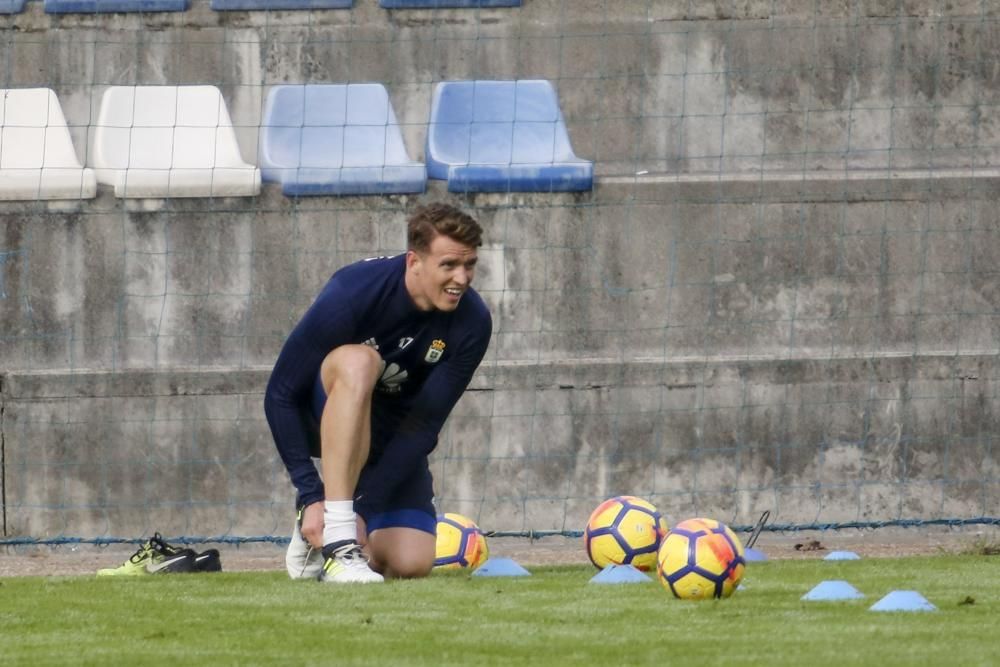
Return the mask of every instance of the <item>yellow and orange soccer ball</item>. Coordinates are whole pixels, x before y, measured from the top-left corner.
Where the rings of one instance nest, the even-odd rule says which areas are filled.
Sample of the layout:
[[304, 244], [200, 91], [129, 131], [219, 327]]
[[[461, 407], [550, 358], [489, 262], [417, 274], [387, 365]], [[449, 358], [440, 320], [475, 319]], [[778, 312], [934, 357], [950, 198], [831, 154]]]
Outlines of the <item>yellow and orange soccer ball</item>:
[[657, 550], [667, 529], [666, 523], [653, 504], [635, 496], [623, 495], [610, 498], [601, 503], [590, 516], [584, 534], [586, 551], [591, 562], [601, 570], [609, 565], [631, 565], [642, 571], [653, 571], [656, 567]]
[[453, 513], [445, 513], [437, 516], [435, 568], [448, 569], [468, 568], [475, 569], [489, 558], [489, 550], [485, 535], [475, 522], [461, 514]]
[[657, 559], [657, 574], [661, 584], [677, 598], [693, 600], [727, 598], [736, 590], [745, 572], [746, 563], [743, 545], [733, 531], [723, 523], [712, 519], [696, 518], [682, 521], [668, 531], [659, 548]]

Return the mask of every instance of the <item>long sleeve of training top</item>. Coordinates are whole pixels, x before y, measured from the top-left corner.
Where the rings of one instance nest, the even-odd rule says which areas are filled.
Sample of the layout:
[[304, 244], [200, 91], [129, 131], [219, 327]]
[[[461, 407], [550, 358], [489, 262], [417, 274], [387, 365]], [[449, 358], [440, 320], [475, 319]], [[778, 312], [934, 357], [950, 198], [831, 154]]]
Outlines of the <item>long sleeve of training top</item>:
[[287, 338], [275, 364], [265, 394], [265, 414], [280, 456], [299, 495], [299, 502], [309, 504], [324, 499], [323, 484], [310, 455], [309, 438], [304, 416], [319, 369], [327, 354], [336, 347], [353, 341], [356, 322], [350, 292], [335, 275], [327, 284], [319, 296]]
[[405, 288], [405, 256], [362, 261], [337, 271], [290, 335], [277, 359], [265, 396], [265, 411], [278, 451], [303, 504], [323, 499], [323, 485], [310, 457], [307, 417], [319, 369], [325, 356], [337, 346], [350, 343], [371, 345], [381, 356], [387, 367], [373, 391], [372, 411], [373, 426], [382, 436], [372, 444], [370, 463], [363, 472], [368, 504], [379, 504], [436, 444], [439, 431], [471, 379], [488, 346], [492, 325], [488, 309], [476, 291], [468, 289], [454, 311], [419, 311]]

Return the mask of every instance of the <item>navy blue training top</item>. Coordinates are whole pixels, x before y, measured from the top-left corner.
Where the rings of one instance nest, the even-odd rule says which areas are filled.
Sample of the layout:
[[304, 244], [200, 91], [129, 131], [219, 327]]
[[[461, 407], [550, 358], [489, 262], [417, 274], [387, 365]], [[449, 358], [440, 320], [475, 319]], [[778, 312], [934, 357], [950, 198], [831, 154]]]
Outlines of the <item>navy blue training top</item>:
[[359, 261], [336, 271], [287, 339], [276, 362], [265, 393], [265, 412], [276, 446], [303, 505], [324, 499], [323, 484], [310, 455], [310, 404], [321, 363], [334, 348], [346, 344], [367, 344], [377, 350], [387, 365], [373, 392], [372, 418], [374, 431], [394, 433], [384, 443], [373, 437], [368, 466], [364, 471], [366, 503], [377, 510], [396, 486], [412, 472], [415, 465], [435, 448], [440, 429], [472, 378], [488, 347], [492, 328], [491, 314], [479, 294], [469, 287], [454, 311], [419, 311], [405, 287], [405, 254]]

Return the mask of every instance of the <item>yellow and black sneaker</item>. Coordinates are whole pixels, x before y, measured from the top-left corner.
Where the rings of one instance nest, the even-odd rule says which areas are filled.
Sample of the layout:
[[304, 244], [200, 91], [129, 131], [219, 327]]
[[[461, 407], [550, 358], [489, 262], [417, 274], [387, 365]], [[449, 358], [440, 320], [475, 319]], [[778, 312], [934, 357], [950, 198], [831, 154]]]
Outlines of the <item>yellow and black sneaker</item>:
[[197, 554], [189, 549], [179, 549], [168, 544], [163, 540], [159, 533], [155, 533], [153, 537], [135, 552], [131, 557], [118, 567], [101, 569], [97, 572], [97, 576], [140, 576], [156, 574], [195, 572]]
[[222, 571], [220, 552], [216, 549], [207, 549], [209, 550], [195, 554], [194, 571], [199, 572], [218, 572]]
[[[222, 570], [220, 554], [217, 549], [209, 549], [203, 552], [194, 552], [195, 559], [192, 572], [218, 572]], [[179, 554], [183, 552], [192, 550], [172, 545], [163, 540], [158, 533], [154, 535], [154, 539], [163, 550], [170, 553]]]
[[[194, 552], [195, 558], [192, 572], [218, 572], [222, 571], [220, 552], [216, 549], [209, 549], [203, 552]], [[191, 550], [175, 546], [165, 542], [157, 533], [154, 537], [165, 551], [177, 554]]]

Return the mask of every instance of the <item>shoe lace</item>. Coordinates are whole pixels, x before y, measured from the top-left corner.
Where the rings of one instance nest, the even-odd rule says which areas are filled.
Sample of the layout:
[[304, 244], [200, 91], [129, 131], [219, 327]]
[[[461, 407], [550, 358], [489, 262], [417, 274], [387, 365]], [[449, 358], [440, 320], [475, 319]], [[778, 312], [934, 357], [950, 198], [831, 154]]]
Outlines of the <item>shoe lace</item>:
[[147, 541], [145, 544], [138, 548], [136, 552], [131, 556], [129, 557], [129, 561], [134, 564], [138, 564], [140, 562], [145, 558], [149, 551], [152, 547], [151, 541]]
[[137, 550], [128, 560], [134, 564], [139, 564], [153, 552], [162, 555], [170, 555], [177, 551], [164, 541], [160, 533], [156, 532], [151, 538], [140, 547]]
[[168, 544], [162, 537], [160, 533], [156, 532], [150, 540], [147, 546], [161, 553], [171, 554], [178, 550], [171, 545]]
[[362, 564], [367, 566], [370, 561], [369, 557], [365, 555], [360, 546], [356, 543], [346, 545], [335, 551], [332, 555], [335, 558], [342, 561], [346, 565], [357, 565]]
[[305, 572], [306, 568], [309, 564], [309, 560], [315, 549], [312, 545], [309, 545], [308, 549], [304, 558], [302, 566], [298, 572], [298, 576], [302, 576]]

